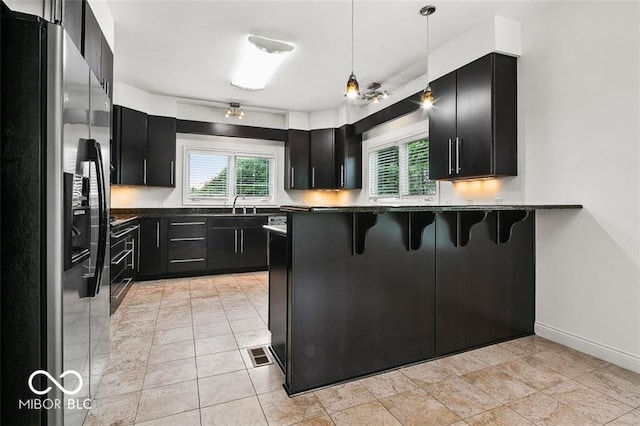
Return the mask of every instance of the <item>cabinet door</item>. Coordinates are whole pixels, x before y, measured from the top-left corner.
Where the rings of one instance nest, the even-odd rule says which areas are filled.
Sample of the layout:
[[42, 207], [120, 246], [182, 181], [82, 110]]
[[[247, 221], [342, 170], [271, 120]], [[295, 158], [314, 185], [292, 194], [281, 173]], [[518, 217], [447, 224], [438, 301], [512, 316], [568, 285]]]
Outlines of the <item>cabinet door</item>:
[[101, 59], [102, 49], [102, 33], [96, 18], [88, 2], [85, 3], [84, 26], [84, 37], [82, 53], [87, 63], [99, 81], [102, 82], [103, 78], [101, 69], [102, 67]]
[[345, 125], [335, 130], [335, 146], [334, 150], [335, 160], [335, 178], [334, 176], [335, 187], [339, 189], [357, 189], [362, 188], [362, 135], [355, 135], [354, 125]]
[[495, 173], [492, 166], [493, 151], [492, 90], [492, 55], [488, 55], [473, 62], [457, 70], [457, 130], [456, 153], [460, 160], [456, 177], [467, 177], [487, 175]]
[[287, 133], [287, 140], [285, 144], [286, 167], [285, 172], [285, 189], [309, 189], [309, 163], [310, 135], [309, 131], [289, 129]]
[[271, 347], [285, 369], [287, 348], [286, 344], [287, 340], [287, 314], [288, 310], [287, 297], [287, 240], [286, 236], [269, 234], [269, 298], [268, 327], [271, 333]]
[[166, 239], [167, 230], [166, 229], [166, 220], [160, 219], [140, 219], [140, 239], [139, 243], [140, 251], [139, 255], [138, 274], [142, 276], [156, 276], [167, 272]]
[[79, 50], [82, 51], [82, 30], [84, 17], [83, 12], [83, 0], [65, 0], [64, 3], [63, 27], [69, 35], [71, 39]]
[[113, 53], [104, 35], [102, 35], [101, 40], [102, 51], [101, 56], [101, 66], [102, 80], [100, 81], [105, 91], [111, 100], [112, 99], [113, 87]]
[[430, 179], [445, 179], [451, 177], [455, 172], [455, 152], [456, 122], [456, 73], [454, 72], [441, 77], [430, 84], [436, 100], [434, 106], [429, 112], [429, 175]]
[[328, 129], [321, 129], [311, 130], [310, 135], [310, 189], [334, 189], [334, 129], [330, 128]]
[[212, 270], [224, 270], [237, 268], [238, 264], [239, 239], [240, 235], [236, 228], [209, 228], [208, 233], [207, 269]]
[[147, 166], [147, 115], [141, 112], [120, 106], [114, 106], [114, 134], [115, 144], [119, 149], [119, 168], [118, 173], [119, 179], [117, 183], [131, 185], [142, 185], [146, 184]]
[[246, 268], [265, 269], [267, 265], [267, 246], [268, 242], [267, 237], [267, 231], [261, 227], [253, 227], [251, 228], [242, 228], [239, 230], [240, 234], [239, 257], [238, 266], [241, 268]]
[[171, 117], [147, 116], [147, 177], [146, 184], [149, 186], [156, 186], [175, 187], [175, 168], [176, 146], [176, 119]]

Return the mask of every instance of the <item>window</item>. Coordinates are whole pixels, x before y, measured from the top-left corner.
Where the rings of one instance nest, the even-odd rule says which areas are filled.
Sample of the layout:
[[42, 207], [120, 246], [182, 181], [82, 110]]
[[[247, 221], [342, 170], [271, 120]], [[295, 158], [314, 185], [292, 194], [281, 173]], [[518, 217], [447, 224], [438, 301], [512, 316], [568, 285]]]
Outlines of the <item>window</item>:
[[429, 180], [429, 143], [427, 138], [388, 146], [371, 151], [369, 155], [369, 174], [370, 198], [397, 198], [435, 195], [437, 189], [436, 182]]
[[274, 156], [270, 154], [251, 154], [239, 152], [223, 152], [186, 149], [185, 154], [186, 185], [184, 199], [186, 204], [229, 204], [236, 195], [240, 195], [246, 200], [250, 200], [255, 203], [269, 203], [274, 201]]

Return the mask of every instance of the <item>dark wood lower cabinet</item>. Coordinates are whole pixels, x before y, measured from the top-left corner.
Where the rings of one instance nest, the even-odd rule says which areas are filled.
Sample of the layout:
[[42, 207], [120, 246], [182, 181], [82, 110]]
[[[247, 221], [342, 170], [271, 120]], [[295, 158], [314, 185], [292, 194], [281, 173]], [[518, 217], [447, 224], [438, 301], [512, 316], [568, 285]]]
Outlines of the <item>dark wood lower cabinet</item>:
[[240, 249], [238, 255], [238, 268], [264, 268], [267, 264], [267, 246], [268, 242], [267, 235], [267, 231], [261, 227], [249, 227], [240, 229]]
[[167, 273], [167, 220], [159, 218], [144, 218], [139, 220], [140, 226], [140, 253], [137, 274], [142, 277], [148, 276], [155, 277]]
[[287, 276], [287, 237], [274, 233], [269, 233], [269, 300], [268, 327], [271, 333], [271, 349], [283, 369], [286, 369], [287, 335], [287, 311], [288, 307]]
[[237, 268], [237, 254], [238, 240], [237, 229], [233, 228], [209, 228], [208, 233], [208, 256], [207, 265], [209, 270], [223, 270]]

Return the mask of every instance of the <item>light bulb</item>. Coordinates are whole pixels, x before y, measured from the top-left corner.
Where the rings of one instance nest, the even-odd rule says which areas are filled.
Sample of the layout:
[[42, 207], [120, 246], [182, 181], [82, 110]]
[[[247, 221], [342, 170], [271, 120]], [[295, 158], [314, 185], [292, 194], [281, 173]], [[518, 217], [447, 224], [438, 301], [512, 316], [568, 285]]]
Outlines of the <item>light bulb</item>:
[[355, 74], [352, 72], [350, 75], [347, 83], [346, 92], [345, 94], [348, 99], [354, 99], [358, 97], [360, 93], [359, 92], [359, 85], [356, 78]]
[[378, 98], [377, 96], [373, 98], [373, 103], [376, 104], [378, 103]]
[[388, 97], [388, 92], [384, 91], [383, 94], [383, 99], [387, 99]]
[[435, 101], [435, 99], [432, 93], [430, 86], [427, 86], [423, 92], [422, 96], [421, 97], [420, 106], [425, 109], [430, 109], [433, 105]]

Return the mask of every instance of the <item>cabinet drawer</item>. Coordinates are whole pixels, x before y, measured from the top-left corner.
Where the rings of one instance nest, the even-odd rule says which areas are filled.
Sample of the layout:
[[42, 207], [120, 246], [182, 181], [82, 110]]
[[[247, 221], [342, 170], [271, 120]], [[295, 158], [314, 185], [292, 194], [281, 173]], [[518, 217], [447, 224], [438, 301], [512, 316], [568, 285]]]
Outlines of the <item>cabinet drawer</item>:
[[202, 249], [176, 250], [170, 250], [168, 253], [168, 271], [171, 272], [197, 271], [206, 269], [207, 261], [207, 248]]
[[194, 237], [170, 237], [168, 244], [168, 249], [171, 251], [177, 251], [197, 249], [206, 249], [207, 245], [207, 241], [206, 236], [196, 236]]
[[241, 228], [245, 228], [262, 227], [262, 225], [266, 225], [268, 221], [268, 217], [243, 217], [245, 218], [240, 218], [238, 221], [238, 227]]
[[233, 228], [237, 227], [238, 223], [238, 218], [231, 218], [227, 217], [225, 218], [210, 218], [208, 221], [208, 228]]
[[206, 223], [206, 219], [185, 219], [187, 220], [174, 219], [169, 222], [168, 236], [170, 241], [177, 238], [189, 238], [206, 237], [206, 232], [207, 228]]

